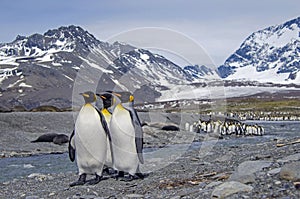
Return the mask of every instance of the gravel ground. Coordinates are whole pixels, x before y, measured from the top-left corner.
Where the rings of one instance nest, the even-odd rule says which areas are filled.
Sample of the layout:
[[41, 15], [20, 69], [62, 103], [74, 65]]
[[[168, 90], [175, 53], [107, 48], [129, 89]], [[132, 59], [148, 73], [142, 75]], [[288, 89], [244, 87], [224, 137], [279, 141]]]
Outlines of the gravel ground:
[[[171, 144], [173, 151], [179, 151], [180, 155], [172, 159], [172, 155], [167, 153], [161, 157], [170, 158], [167, 165], [160, 166], [161, 161], [152, 156], [145, 166], [147, 177], [142, 180], [135, 180], [128, 182], [113, 179], [107, 176], [98, 184], [91, 186], [87, 185], [76, 187], [69, 187], [70, 183], [77, 180], [78, 176], [75, 172], [42, 174], [38, 173], [0, 183], [0, 198], [24, 198], [28, 199], [39, 198], [175, 198], [281, 198], [300, 198], [300, 192], [298, 183], [299, 179], [300, 148], [298, 143], [277, 147], [276, 145], [278, 141], [276, 137], [265, 138], [264, 141], [247, 143], [242, 141], [247, 138], [232, 138], [240, 141], [232, 142], [230, 138], [215, 143], [216, 139], [214, 135], [210, 136], [190, 133], [185, 131], [173, 132], [159, 130], [162, 125], [170, 122], [183, 124], [196, 118], [192, 116], [171, 114], [158, 116], [154, 119], [149, 120], [149, 115], [141, 115], [142, 121], [148, 121], [149, 126], [145, 127], [145, 138], [146, 146], [156, 149]], [[44, 153], [66, 152], [67, 145], [58, 146], [52, 143], [29, 143], [41, 134], [52, 132], [69, 134], [73, 126], [73, 113], [8, 113], [0, 115], [1, 129], [0, 153], [3, 158]], [[279, 141], [283, 143], [289, 143], [300, 138], [296, 135]], [[182, 150], [183, 143], [190, 145], [189, 149]], [[152, 171], [146, 168], [151, 163]], [[191, 142], [191, 138], [201, 142]]]

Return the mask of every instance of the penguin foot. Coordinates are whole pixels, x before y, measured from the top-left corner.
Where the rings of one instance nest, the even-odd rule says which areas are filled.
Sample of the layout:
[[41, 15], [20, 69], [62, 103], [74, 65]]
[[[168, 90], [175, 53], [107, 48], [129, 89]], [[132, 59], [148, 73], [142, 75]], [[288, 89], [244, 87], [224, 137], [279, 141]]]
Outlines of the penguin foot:
[[125, 174], [124, 171], [118, 171], [117, 175], [113, 176], [116, 180], [119, 180], [119, 178], [124, 178]]
[[117, 172], [112, 168], [107, 167], [103, 169], [103, 173], [104, 173], [108, 175], [113, 175]]
[[81, 174], [78, 180], [79, 181], [74, 182], [69, 185], [70, 187], [84, 185], [86, 181], [86, 174]]
[[137, 176], [137, 174], [133, 175], [130, 174], [125, 176], [120, 180], [122, 181], [129, 182], [133, 180], [142, 179], [144, 178], [143, 174], [139, 173]]
[[102, 178], [103, 177], [96, 174], [96, 177], [95, 178], [88, 181], [87, 184], [89, 185], [93, 185], [98, 184], [101, 180]]
[[121, 181], [129, 182], [135, 179], [135, 177], [134, 176], [129, 174], [130, 175], [127, 175], [121, 178], [123, 179], [119, 180]]
[[105, 173], [109, 175], [110, 171], [108, 167], [104, 167], [106, 168], [103, 168], [103, 173]]
[[146, 176], [146, 175], [141, 173], [137, 173], [133, 176], [136, 178], [140, 179], [144, 179]]

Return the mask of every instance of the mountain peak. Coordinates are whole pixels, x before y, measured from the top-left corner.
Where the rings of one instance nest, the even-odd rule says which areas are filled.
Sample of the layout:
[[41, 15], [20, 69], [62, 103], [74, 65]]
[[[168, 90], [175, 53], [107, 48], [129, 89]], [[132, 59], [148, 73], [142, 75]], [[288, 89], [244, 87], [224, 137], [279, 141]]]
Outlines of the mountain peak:
[[288, 21], [283, 24], [283, 26], [287, 27], [293, 25], [294, 24], [298, 25], [299, 28], [300, 26], [300, 16], [296, 18]]
[[81, 42], [85, 42], [90, 44], [92, 43], [97, 44], [101, 41], [99, 41], [91, 34], [87, 31], [80, 27], [80, 26], [71, 25], [69, 26], [64, 26], [60, 27], [57, 29], [53, 29], [49, 30], [45, 33], [44, 34], [45, 37], [58, 39], [61, 40], [68, 39], [77, 41]]
[[17, 36], [15, 40], [16, 41], [23, 40], [27, 38], [26, 36], [18, 35]]
[[39, 106], [48, 105], [59, 107], [70, 107], [74, 101], [71, 100], [74, 83], [80, 69], [84, 69], [84, 75], [80, 76], [80, 85], [88, 86], [92, 84], [93, 88], [98, 81], [97, 91], [110, 90], [127, 90], [133, 92], [138, 102], [151, 102], [162, 96], [164, 92], [169, 92], [173, 93], [172, 89], [176, 89], [195, 82], [198, 76], [194, 76], [192, 70], [188, 72], [161, 55], [155, 54], [148, 50], [140, 49], [130, 45], [118, 42], [111, 44], [97, 40], [93, 35], [78, 26], [71, 25], [49, 30], [43, 34], [34, 34], [27, 37], [23, 36], [17, 36], [16, 40], [10, 43], [4, 44], [0, 44], [0, 95], [2, 100], [1, 106], [11, 108], [15, 106], [23, 106], [27, 109], [31, 109]]
[[226, 62], [217, 69], [222, 78], [231, 79], [240, 79], [260, 81], [266, 81], [280, 83], [292, 83], [299, 82], [300, 60], [299, 53], [300, 55], [300, 16], [284, 23], [266, 28], [253, 33], [241, 44], [240, 48], [225, 61]]
[[69, 52], [74, 50], [80, 54], [85, 55], [89, 53], [90, 49], [96, 46], [102, 45], [106, 45], [105, 43], [98, 40], [91, 34], [80, 27], [73, 25], [68, 26], [64, 26], [54, 29], [49, 30], [43, 34], [36, 33], [29, 36], [22, 36], [18, 35], [14, 41], [10, 43], [1, 44], [0, 54], [5, 57], [13, 55], [18, 56], [32, 55], [39, 56], [47, 51], [51, 49], [56, 52], [60, 50], [61, 51], [67, 51]]

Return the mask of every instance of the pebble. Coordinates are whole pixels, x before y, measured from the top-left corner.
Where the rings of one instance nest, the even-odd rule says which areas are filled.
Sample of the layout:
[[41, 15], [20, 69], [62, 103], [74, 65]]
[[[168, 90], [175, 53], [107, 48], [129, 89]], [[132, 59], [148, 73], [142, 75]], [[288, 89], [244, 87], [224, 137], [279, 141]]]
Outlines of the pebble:
[[245, 161], [239, 165], [236, 171], [230, 176], [229, 180], [236, 181], [238, 181], [242, 183], [253, 183], [255, 182], [255, 178], [254, 173], [259, 171], [263, 169], [264, 168], [269, 167], [272, 163], [269, 161]]
[[54, 196], [56, 194], [53, 192], [48, 195], [49, 196]]
[[1, 183], [4, 185], [8, 185], [12, 182], [8, 181], [6, 182]]
[[232, 155], [231, 154], [225, 155], [227, 154], [223, 155], [223, 156], [218, 158], [216, 161], [219, 162], [224, 162], [228, 161], [232, 159]]
[[281, 183], [281, 181], [275, 181], [274, 185], [275, 184], [276, 185], [280, 185]]
[[81, 198], [88, 199], [94, 199], [98, 196], [92, 195], [85, 195], [78, 197], [81, 199]]
[[293, 182], [298, 181], [300, 181], [300, 162], [293, 162], [291, 163], [285, 164], [282, 168], [280, 172], [280, 178], [286, 180], [295, 181]]
[[273, 163], [270, 161], [246, 161], [242, 163], [238, 166], [238, 169], [237, 169], [239, 173], [252, 174], [263, 169], [264, 168], [268, 167]]
[[268, 171], [268, 175], [272, 176], [277, 174], [280, 173], [281, 169], [282, 168], [274, 168], [276, 169], [271, 169], [273, 170]]
[[235, 181], [228, 181], [218, 186], [214, 189], [212, 193], [211, 198], [224, 198], [233, 194], [241, 192], [250, 192], [253, 188], [252, 186], [246, 185], [242, 183]]
[[125, 196], [127, 197], [125, 198], [143, 198], [144, 196], [145, 195], [135, 194], [129, 194]]
[[206, 188], [209, 188], [217, 186], [223, 183], [220, 181], [214, 181], [212, 182], [207, 185], [206, 184]]
[[282, 163], [287, 163], [287, 162], [300, 160], [300, 153], [295, 153], [297, 154], [290, 155], [276, 161]]
[[236, 181], [238, 181], [245, 184], [252, 183], [256, 182], [255, 181], [255, 175], [253, 174], [236, 173], [234, 173], [230, 176], [229, 180]]
[[52, 176], [38, 173], [33, 173], [29, 175], [28, 178], [34, 178], [39, 181], [49, 180], [53, 180], [54, 178]]
[[36, 196], [28, 196], [24, 199], [40, 199], [40, 197]]

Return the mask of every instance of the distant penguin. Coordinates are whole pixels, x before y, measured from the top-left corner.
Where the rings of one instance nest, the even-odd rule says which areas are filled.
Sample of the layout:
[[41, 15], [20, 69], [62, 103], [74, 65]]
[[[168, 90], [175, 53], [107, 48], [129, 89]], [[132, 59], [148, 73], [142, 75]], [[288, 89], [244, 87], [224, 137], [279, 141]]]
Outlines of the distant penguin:
[[76, 159], [77, 166], [79, 171], [79, 177], [78, 181], [71, 183], [70, 186], [82, 185], [86, 183], [86, 178], [87, 174], [96, 175], [94, 179], [88, 181], [88, 184], [96, 184], [101, 181], [104, 162], [106, 161], [107, 147], [107, 136], [109, 136], [109, 132], [107, 124], [101, 112], [96, 109], [92, 104], [92, 103], [96, 101], [96, 96], [92, 91], [88, 91], [80, 94], [84, 97], [85, 102], [78, 115], [75, 124], [75, 129], [72, 134], [69, 143], [69, 156], [72, 162]]
[[143, 151], [143, 133], [141, 123], [138, 116], [136, 111], [133, 106], [134, 98], [132, 94], [128, 92], [119, 92], [117, 93], [113, 93], [113, 104], [114, 109], [112, 115], [109, 127], [111, 133], [113, 154], [114, 168], [119, 171], [126, 172], [130, 173], [128, 181], [134, 179], [134, 177], [143, 178], [144, 176], [140, 173], [139, 166], [140, 163], [144, 163], [142, 149]]

